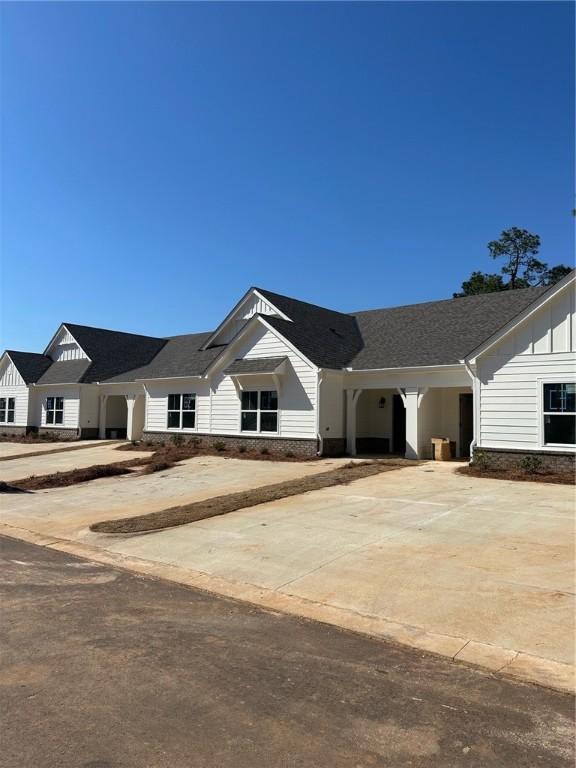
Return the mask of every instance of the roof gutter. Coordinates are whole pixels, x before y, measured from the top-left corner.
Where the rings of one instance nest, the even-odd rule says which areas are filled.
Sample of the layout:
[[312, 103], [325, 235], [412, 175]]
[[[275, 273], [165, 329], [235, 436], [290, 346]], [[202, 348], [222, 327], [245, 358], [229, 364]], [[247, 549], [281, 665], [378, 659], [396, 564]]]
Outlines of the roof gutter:
[[424, 366], [408, 366], [404, 367], [382, 368], [358, 369], [348, 367], [343, 369], [347, 373], [382, 373], [405, 372], [413, 372], [437, 370], [461, 370], [463, 366], [462, 362], [455, 364], [447, 364]]

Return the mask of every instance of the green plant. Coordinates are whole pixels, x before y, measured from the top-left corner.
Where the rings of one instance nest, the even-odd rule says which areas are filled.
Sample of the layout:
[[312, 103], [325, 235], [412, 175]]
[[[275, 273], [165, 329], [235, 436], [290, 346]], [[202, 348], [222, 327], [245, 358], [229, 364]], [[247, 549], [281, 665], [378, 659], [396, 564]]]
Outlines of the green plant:
[[219, 441], [214, 443], [214, 449], [219, 452], [222, 452], [226, 450], [226, 445], [222, 442]]
[[269, 455], [270, 452], [268, 448], [264, 447], [263, 446], [260, 450], [260, 454], [263, 455]]
[[286, 458], [295, 458], [295, 454], [292, 452], [289, 451], [284, 454]]
[[528, 455], [522, 458], [519, 463], [519, 466], [521, 470], [529, 474], [535, 474], [542, 469], [543, 464], [542, 459], [536, 456]]
[[176, 446], [180, 446], [184, 443], [184, 439], [183, 435], [179, 434], [175, 434], [171, 436], [171, 442]]
[[245, 453], [247, 449], [245, 445], [240, 445], [238, 448], [238, 452], [241, 453]]
[[486, 470], [488, 467], [488, 458], [485, 452], [476, 448], [473, 453], [472, 465], [482, 471]]

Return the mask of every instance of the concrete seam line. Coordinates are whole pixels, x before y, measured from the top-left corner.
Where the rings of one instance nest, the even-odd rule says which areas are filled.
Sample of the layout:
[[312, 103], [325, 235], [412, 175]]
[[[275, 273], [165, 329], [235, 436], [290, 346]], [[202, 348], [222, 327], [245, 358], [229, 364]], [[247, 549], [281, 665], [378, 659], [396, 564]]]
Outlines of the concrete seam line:
[[519, 651], [514, 651], [514, 655], [512, 658], [496, 671], [500, 673], [512, 664], [517, 659], [519, 655]]
[[469, 638], [464, 644], [457, 652], [452, 658], [454, 659], [452, 660], [458, 660], [457, 658], [458, 656], [466, 647], [471, 641]]

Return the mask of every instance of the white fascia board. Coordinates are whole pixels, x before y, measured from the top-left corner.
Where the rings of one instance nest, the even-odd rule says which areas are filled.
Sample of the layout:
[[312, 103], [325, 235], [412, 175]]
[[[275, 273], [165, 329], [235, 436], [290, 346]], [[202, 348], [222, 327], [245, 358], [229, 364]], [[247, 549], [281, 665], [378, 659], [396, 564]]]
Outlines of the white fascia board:
[[464, 366], [464, 362], [456, 364], [451, 364], [427, 366], [397, 367], [392, 368], [368, 369], [361, 369], [347, 368], [343, 369], [346, 374], [355, 374], [359, 373], [363, 374], [378, 373], [416, 373], [420, 372], [433, 373], [436, 371], [441, 372], [445, 372], [450, 370], [461, 371]]
[[201, 349], [207, 349], [212, 342], [225, 327], [234, 314], [238, 311], [247, 300], [253, 296], [257, 297], [261, 300], [275, 309], [275, 310], [281, 318], [290, 321], [292, 320], [282, 312], [257, 290], [255, 287], [250, 288], [236, 304], [203, 345]]
[[67, 331], [84, 354], [89, 361], [92, 362], [92, 360], [87, 354], [64, 323], [61, 323], [56, 332], [51, 339], [49, 343], [43, 353], [47, 357], [50, 349], [63, 328]]
[[484, 354], [491, 348], [516, 329], [520, 324], [524, 322], [554, 298], [567, 287], [576, 280], [576, 271], [573, 271], [560, 281], [552, 286], [524, 310], [486, 340], [480, 345], [467, 354], [462, 363], [476, 363], [476, 358]]

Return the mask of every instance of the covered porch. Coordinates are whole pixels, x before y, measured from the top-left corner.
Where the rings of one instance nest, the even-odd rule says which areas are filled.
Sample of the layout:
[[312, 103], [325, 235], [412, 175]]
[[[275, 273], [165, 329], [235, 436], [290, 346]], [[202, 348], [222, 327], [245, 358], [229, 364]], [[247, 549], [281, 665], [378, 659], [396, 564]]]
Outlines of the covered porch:
[[100, 439], [120, 439], [137, 440], [141, 439], [145, 423], [145, 392], [143, 387], [135, 387], [128, 390], [110, 386], [99, 395], [99, 406], [98, 433]]
[[436, 377], [424, 376], [422, 383], [415, 380], [403, 381], [381, 377], [357, 377], [356, 386], [346, 388], [346, 442], [348, 455], [389, 453], [415, 459], [433, 459], [432, 438], [446, 438], [451, 442], [454, 457], [469, 457], [474, 433], [473, 399], [471, 382], [465, 371], [456, 371], [455, 375]]

